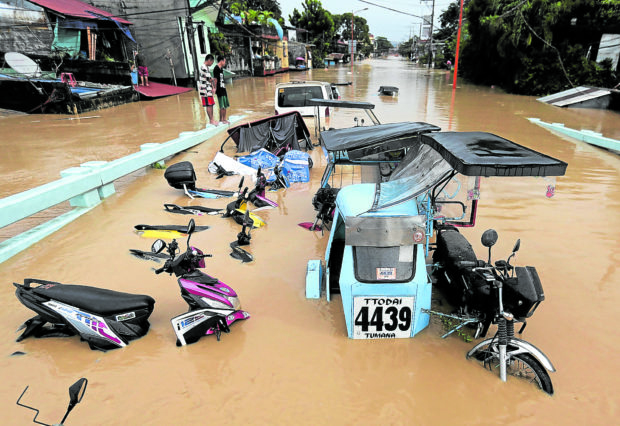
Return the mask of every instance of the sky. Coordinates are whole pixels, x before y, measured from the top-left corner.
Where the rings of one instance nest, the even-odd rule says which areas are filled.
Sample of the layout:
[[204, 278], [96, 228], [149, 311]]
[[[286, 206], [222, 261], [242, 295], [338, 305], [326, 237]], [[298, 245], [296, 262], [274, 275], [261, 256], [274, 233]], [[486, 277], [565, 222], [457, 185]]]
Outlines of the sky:
[[[422, 19], [392, 11], [357, 0], [321, 0], [323, 7], [332, 13], [337, 14], [356, 12], [355, 15], [364, 17], [367, 21], [370, 28], [370, 33], [376, 36], [384, 36], [389, 40], [397, 43], [408, 40], [411, 34], [419, 35]], [[418, 16], [431, 16], [433, 0], [367, 0], [373, 3]], [[302, 0], [278, 0], [285, 20], [289, 24], [288, 17], [296, 7], [298, 11], [303, 12]], [[435, 13], [434, 26], [439, 24], [438, 16], [455, 0], [435, 0]], [[357, 12], [367, 6], [368, 10]]]

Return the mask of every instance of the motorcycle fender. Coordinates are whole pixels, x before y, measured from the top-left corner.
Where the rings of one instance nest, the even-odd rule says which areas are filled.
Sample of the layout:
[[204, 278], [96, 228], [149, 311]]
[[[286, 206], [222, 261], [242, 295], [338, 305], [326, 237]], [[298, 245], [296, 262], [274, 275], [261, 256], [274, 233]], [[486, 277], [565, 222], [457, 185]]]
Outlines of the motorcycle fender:
[[[520, 350], [510, 352], [511, 354], [526, 353], [530, 354], [542, 364], [548, 371], [552, 372], [556, 371], [550, 360], [542, 351], [532, 344], [516, 337], [512, 337], [508, 343], [512, 345], [517, 346]], [[467, 353], [467, 358], [471, 357], [475, 354], [482, 348], [491, 344], [496, 339], [490, 338], [479, 343]]]

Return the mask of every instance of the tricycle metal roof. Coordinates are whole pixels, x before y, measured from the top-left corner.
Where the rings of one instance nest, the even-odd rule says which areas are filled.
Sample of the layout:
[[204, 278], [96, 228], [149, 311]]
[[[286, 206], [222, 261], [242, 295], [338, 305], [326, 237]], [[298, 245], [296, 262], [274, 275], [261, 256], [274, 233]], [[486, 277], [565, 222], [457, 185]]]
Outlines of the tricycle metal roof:
[[[320, 140], [323, 146], [329, 151], [349, 151], [349, 157], [356, 157], [368, 155], [377, 152], [383, 152], [419, 144], [418, 137], [421, 133], [436, 132], [442, 129], [432, 124], [421, 122], [400, 122], [366, 127], [362, 126], [344, 129], [338, 129], [325, 131], [321, 133]], [[362, 152], [357, 152], [358, 155], [352, 155], [354, 150], [360, 150], [363, 148]], [[390, 146], [386, 148], [386, 144]]]
[[528, 148], [493, 134], [484, 132], [437, 132], [421, 135], [421, 142], [432, 147], [459, 173], [469, 176], [561, 176], [565, 174], [567, 163]]

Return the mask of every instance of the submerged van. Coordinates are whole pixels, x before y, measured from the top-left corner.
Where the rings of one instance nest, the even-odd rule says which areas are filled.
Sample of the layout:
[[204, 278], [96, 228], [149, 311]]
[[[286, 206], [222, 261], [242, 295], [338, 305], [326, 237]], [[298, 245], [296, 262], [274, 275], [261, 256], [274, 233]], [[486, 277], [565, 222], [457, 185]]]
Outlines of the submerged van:
[[[275, 96], [275, 114], [281, 114], [292, 111], [297, 111], [303, 116], [314, 116], [315, 111], [315, 107], [308, 104], [308, 100], [313, 99], [322, 99], [329, 100], [334, 99], [334, 93], [331, 83], [318, 81], [294, 81], [286, 83], [280, 83], [276, 85]], [[320, 109], [321, 117], [329, 116], [329, 107]]]

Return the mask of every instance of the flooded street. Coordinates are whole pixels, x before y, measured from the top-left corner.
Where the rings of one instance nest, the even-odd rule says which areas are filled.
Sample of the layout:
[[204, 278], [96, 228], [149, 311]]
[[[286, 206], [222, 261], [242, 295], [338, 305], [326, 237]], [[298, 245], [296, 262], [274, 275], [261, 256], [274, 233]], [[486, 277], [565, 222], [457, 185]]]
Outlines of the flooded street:
[[[314, 149], [312, 181], [267, 195], [281, 207], [259, 213], [268, 226], [253, 231], [250, 250], [256, 261], [244, 265], [229, 256], [229, 243], [235, 239], [240, 226], [217, 216], [194, 216], [197, 224], [212, 227], [193, 236], [191, 244], [213, 255], [204, 271], [235, 288], [251, 319], [234, 324], [218, 343], [213, 335], [188, 346], [177, 348], [169, 319], [187, 310], [174, 276], [153, 274], [154, 263], [130, 257], [128, 248], [148, 250], [153, 241], [134, 234], [134, 224], [185, 224], [191, 216], [171, 215], [163, 211], [163, 203], [224, 207], [230, 200], [189, 199], [167, 185], [162, 170], [148, 169], [117, 187], [117, 193], [64, 228], [1, 264], [0, 359], [0, 403], [6, 424], [28, 424], [34, 413], [14, 404], [26, 385], [30, 386], [22, 402], [40, 409], [39, 422], [57, 423], [66, 411], [67, 388], [82, 376], [90, 381], [84, 398], [67, 419], [69, 425], [159, 425], [203, 423], [258, 424], [612, 424], [619, 413], [620, 342], [615, 324], [620, 294], [620, 156], [553, 133], [526, 120], [530, 117], [600, 132], [605, 136], [620, 140], [620, 116], [617, 112], [583, 109], [563, 109], [546, 105], [531, 97], [508, 95], [492, 87], [470, 86], [461, 81], [453, 99], [451, 74], [444, 71], [428, 71], [394, 59], [366, 61], [355, 66], [353, 76], [348, 66], [235, 81], [229, 88], [230, 115], [245, 115], [244, 122], [274, 114], [274, 84], [296, 79], [354, 83], [339, 87], [343, 100], [371, 101], [381, 122], [424, 121], [452, 131], [488, 131], [568, 163], [566, 175], [558, 178], [554, 198], [545, 198], [544, 185], [525, 185], [517, 179], [483, 179], [476, 227], [464, 230], [480, 259], [486, 255], [479, 238], [485, 229], [496, 228], [500, 239], [493, 249], [494, 259], [506, 258], [518, 237], [522, 243], [515, 264], [537, 266], [546, 299], [528, 322], [523, 338], [545, 351], [558, 371], [551, 375], [556, 394], [551, 397], [515, 379], [502, 383], [497, 376], [464, 357], [473, 345], [453, 336], [442, 340], [443, 328], [435, 323], [411, 340], [348, 340], [339, 295], [329, 302], [305, 299], [306, 261], [323, 257], [328, 236], [306, 231], [296, 224], [315, 218], [311, 200], [318, 187], [325, 161]], [[57, 115], [23, 115], [0, 118], [0, 198], [58, 179], [61, 170], [94, 160], [111, 160], [138, 151], [143, 143], [169, 141], [181, 132], [204, 127], [206, 116], [195, 91], [183, 95], [92, 112], [82, 119]], [[16, 340], [16, 328], [35, 314], [17, 301], [12, 283], [29, 277], [151, 295], [156, 301], [149, 334], [124, 348], [106, 352], [93, 351], [76, 337]], [[225, 138], [225, 132], [167, 162], [192, 161], [201, 187], [235, 189], [238, 177], [216, 180], [206, 169]], [[382, 84], [400, 87], [398, 98], [379, 97], [377, 91]], [[337, 128], [354, 126], [352, 116], [336, 114], [331, 123]]]

